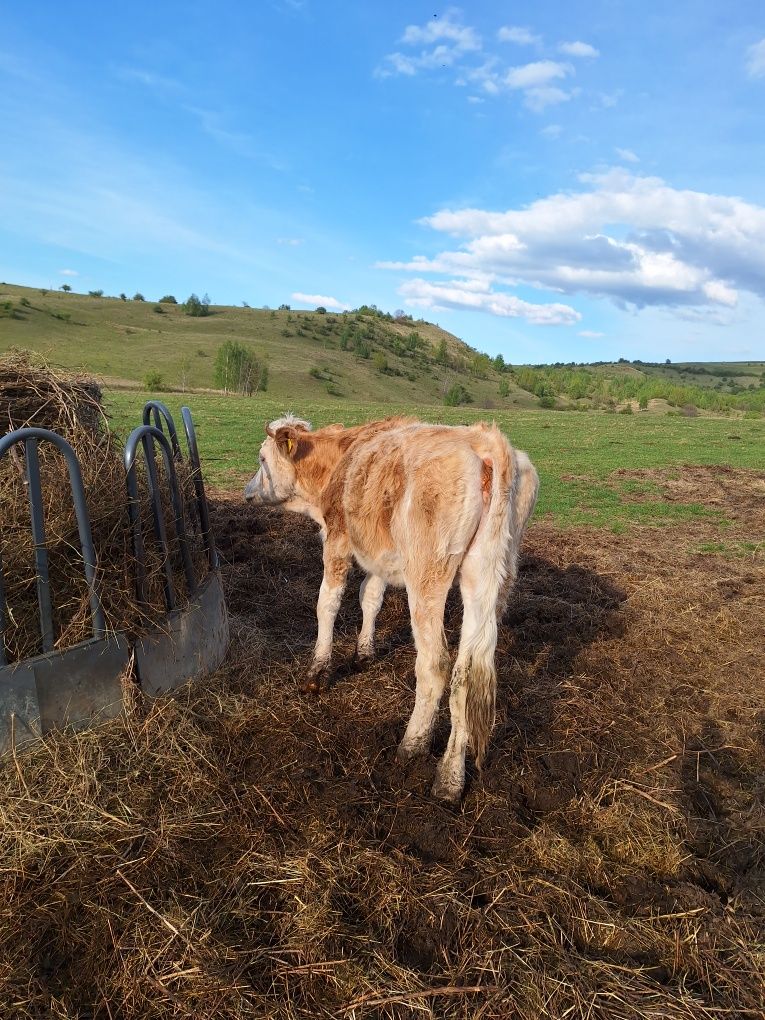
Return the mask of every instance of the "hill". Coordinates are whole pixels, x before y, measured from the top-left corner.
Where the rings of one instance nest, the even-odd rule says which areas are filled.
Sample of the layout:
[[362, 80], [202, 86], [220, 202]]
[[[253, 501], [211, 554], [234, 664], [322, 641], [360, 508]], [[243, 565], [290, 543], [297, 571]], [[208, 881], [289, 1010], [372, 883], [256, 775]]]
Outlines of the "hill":
[[139, 388], [152, 373], [164, 388], [179, 391], [216, 389], [215, 359], [225, 342], [240, 344], [267, 369], [269, 396], [285, 403], [349, 400], [415, 406], [442, 406], [444, 402], [472, 404], [479, 408], [507, 410], [537, 407], [661, 412], [680, 407], [690, 414], [698, 412], [761, 414], [765, 408], [765, 362], [715, 363], [649, 363], [622, 359], [615, 363], [509, 366], [500, 358], [491, 359], [432, 323], [406, 316], [394, 317], [370, 305], [343, 314], [314, 310], [275, 309], [206, 305], [197, 307], [206, 314], [191, 316], [181, 304], [58, 292], [0, 284], [0, 353], [14, 346], [37, 351], [54, 364], [95, 373], [113, 387]]
[[407, 317], [394, 318], [371, 307], [340, 314], [282, 308], [278, 310], [209, 305], [209, 314], [191, 317], [181, 305], [52, 292], [1, 284], [0, 295], [0, 352], [15, 346], [33, 350], [63, 367], [93, 371], [112, 385], [134, 387], [142, 385], [149, 371], [156, 371], [171, 390], [215, 387], [215, 358], [220, 346], [229, 339], [243, 344], [268, 365], [268, 392], [276, 398], [314, 400], [322, 396], [440, 405], [451, 386], [461, 385], [474, 403], [482, 407], [534, 406], [536, 400], [505, 377], [507, 396], [499, 396], [500, 375], [491, 360], [433, 324]]

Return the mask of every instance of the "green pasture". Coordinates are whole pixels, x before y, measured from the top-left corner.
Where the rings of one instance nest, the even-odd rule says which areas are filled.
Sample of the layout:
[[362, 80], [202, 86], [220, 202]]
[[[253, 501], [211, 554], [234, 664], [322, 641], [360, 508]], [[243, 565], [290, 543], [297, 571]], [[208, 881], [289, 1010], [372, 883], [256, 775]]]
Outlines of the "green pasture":
[[541, 489], [537, 516], [553, 519], [559, 526], [588, 524], [620, 531], [632, 523], [658, 525], [696, 518], [717, 521], [723, 530], [726, 523], [723, 516], [698, 504], [667, 503], [655, 482], [621, 479], [613, 475], [618, 469], [669, 468], [690, 464], [765, 469], [765, 419], [689, 418], [643, 414], [623, 415], [598, 412], [492, 411], [374, 403], [295, 401], [293, 405], [263, 394], [250, 398], [197, 394], [150, 394], [110, 390], [106, 398], [114, 429], [124, 436], [139, 422], [142, 405], [151, 395], [164, 401], [179, 421], [181, 406], [187, 402], [193, 411], [205, 472], [210, 486], [237, 490], [254, 473], [265, 424], [288, 409], [311, 420], [315, 428], [337, 421], [348, 425], [397, 413], [412, 414], [424, 420], [452, 424], [495, 419], [514, 445], [528, 452], [541, 475]]

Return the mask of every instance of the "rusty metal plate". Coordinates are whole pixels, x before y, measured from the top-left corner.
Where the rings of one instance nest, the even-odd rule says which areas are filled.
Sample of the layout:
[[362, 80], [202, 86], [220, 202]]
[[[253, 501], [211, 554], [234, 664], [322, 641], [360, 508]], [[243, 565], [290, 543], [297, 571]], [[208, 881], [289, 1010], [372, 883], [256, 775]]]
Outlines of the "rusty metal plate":
[[0, 752], [8, 750], [13, 743], [18, 746], [52, 730], [73, 726], [77, 728], [92, 725], [119, 715], [123, 705], [121, 679], [130, 660], [131, 650], [127, 639], [120, 634], [108, 638], [87, 641], [62, 651], [39, 656], [19, 664], [0, 668]]
[[210, 574], [195, 595], [192, 604], [185, 609], [168, 614], [166, 631], [142, 636], [135, 644], [137, 670], [143, 692], [148, 696], [155, 696], [215, 671], [222, 662], [227, 650], [229, 637], [228, 619], [220, 574], [218, 569]]

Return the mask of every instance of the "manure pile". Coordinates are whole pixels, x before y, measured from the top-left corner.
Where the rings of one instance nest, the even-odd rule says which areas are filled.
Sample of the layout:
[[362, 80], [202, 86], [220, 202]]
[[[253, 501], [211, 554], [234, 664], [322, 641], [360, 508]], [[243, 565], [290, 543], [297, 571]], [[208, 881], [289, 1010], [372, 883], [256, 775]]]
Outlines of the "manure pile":
[[[760, 1020], [765, 1014], [765, 719], [762, 654], [765, 643], [765, 569], [761, 555], [726, 557], [693, 551], [716, 531], [709, 521], [670, 528], [634, 528], [624, 536], [583, 528], [561, 531], [539, 519], [529, 529], [517, 587], [500, 636], [498, 720], [483, 776], [471, 773], [463, 805], [455, 811], [429, 799], [435, 757], [401, 768], [393, 757], [413, 703], [414, 661], [405, 595], [389, 591], [379, 621], [379, 660], [361, 669], [350, 664], [359, 616], [357, 575], [349, 586], [338, 621], [338, 682], [320, 701], [296, 693], [315, 635], [315, 602], [321, 575], [321, 550], [313, 524], [275, 511], [245, 507], [237, 496], [212, 506], [235, 638], [227, 666], [213, 678], [90, 732], [49, 738], [23, 758], [0, 765], [0, 1015], [16, 1018], [249, 1020], [441, 1018], [445, 1020]], [[763, 502], [751, 497], [724, 536], [731, 545], [761, 526]], [[765, 492], [762, 472], [725, 473], [728, 494]], [[452, 645], [460, 624], [459, 598], [451, 597], [445, 622]], [[445, 711], [435, 734], [434, 754], [441, 753], [449, 732]]]

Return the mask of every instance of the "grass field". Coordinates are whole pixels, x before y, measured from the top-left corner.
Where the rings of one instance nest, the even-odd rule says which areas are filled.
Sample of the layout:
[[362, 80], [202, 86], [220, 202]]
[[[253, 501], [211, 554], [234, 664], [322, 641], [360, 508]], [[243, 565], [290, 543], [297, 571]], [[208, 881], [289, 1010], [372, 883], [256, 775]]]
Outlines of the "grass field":
[[591, 524], [619, 530], [629, 523], [659, 523], [712, 515], [724, 529], [725, 513], [708, 509], [697, 502], [667, 501], [651, 479], [621, 479], [614, 475], [621, 469], [675, 468], [685, 464], [716, 465], [749, 468], [762, 467], [765, 462], [765, 419], [739, 420], [638, 415], [541, 411], [488, 412], [463, 408], [432, 408], [390, 404], [296, 401], [288, 405], [268, 394], [249, 399], [198, 394], [153, 394], [113, 391], [107, 397], [115, 428], [125, 435], [140, 418], [140, 409], [150, 396], [164, 400], [179, 421], [181, 404], [188, 402], [194, 414], [203, 462], [209, 483], [218, 488], [239, 489], [256, 468], [259, 447], [264, 437], [264, 424], [290, 409], [312, 421], [315, 428], [338, 420], [348, 425], [400, 412], [447, 424], [466, 423], [481, 419], [496, 420], [515, 446], [528, 451], [541, 476], [541, 493], [536, 515], [553, 519], [559, 525]]

